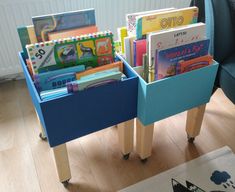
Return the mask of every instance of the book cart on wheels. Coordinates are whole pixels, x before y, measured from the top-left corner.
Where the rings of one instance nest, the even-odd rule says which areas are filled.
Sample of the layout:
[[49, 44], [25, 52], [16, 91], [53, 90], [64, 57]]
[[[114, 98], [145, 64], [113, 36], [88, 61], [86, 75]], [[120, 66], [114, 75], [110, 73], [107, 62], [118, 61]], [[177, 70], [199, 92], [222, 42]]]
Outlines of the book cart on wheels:
[[23, 52], [19, 53], [19, 58], [22, 65], [28, 88], [31, 97], [37, 114], [41, 124], [42, 131], [40, 137], [48, 140], [50, 146], [53, 150], [59, 180], [66, 186], [71, 177], [67, 152], [66, 143], [72, 140], [111, 126], [118, 125], [118, 133], [121, 151], [124, 159], [128, 159], [130, 153], [133, 149], [133, 142], [134, 118], [136, 117], [137, 109], [137, 100], [138, 78], [130, 66], [124, 63], [123, 67], [124, 73], [127, 78], [121, 81], [111, 83], [88, 89], [49, 100], [45, 101], [42, 101], [33, 82], [26, 65]]
[[[195, 137], [199, 135], [202, 122], [207, 101], [209, 102], [213, 88], [215, 78], [219, 64], [215, 60], [211, 65], [185, 73], [148, 83], [137, 73], [136, 74], [139, 80], [138, 87], [138, 93], [136, 127], [136, 150], [141, 159], [142, 162], [146, 162], [147, 158], [151, 156], [154, 122], [182, 112], [188, 110], [187, 116], [186, 127], [187, 136], [189, 142], [194, 142]], [[125, 63], [125, 59], [120, 56], [118, 57]]]

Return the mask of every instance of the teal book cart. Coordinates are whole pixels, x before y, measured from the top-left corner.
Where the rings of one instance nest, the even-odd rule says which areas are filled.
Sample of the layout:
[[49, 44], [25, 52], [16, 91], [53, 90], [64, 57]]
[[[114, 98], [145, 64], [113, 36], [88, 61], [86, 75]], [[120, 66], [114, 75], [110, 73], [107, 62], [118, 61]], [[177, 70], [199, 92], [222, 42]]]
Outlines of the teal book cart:
[[[148, 83], [137, 73], [135, 72], [139, 79], [138, 88], [137, 114], [136, 131], [136, 149], [142, 161], [145, 162], [151, 154], [154, 124], [154, 122], [161, 120], [168, 117], [182, 112], [188, 110], [186, 126], [186, 130], [189, 142], [192, 142], [197, 135], [199, 135], [206, 104], [210, 99], [218, 67], [218, 63], [215, 61], [211, 65], [185, 73]], [[120, 56], [118, 57], [124, 61], [124, 59]]]

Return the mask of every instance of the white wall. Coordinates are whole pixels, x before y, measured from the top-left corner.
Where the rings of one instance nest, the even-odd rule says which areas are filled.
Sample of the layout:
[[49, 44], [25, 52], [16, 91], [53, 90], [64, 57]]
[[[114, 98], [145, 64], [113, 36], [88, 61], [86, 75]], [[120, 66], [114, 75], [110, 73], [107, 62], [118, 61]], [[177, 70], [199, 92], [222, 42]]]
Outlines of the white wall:
[[105, 30], [110, 29], [115, 35], [116, 40], [116, 31], [117, 27], [125, 26], [125, 14], [135, 12], [148, 10], [152, 10], [161, 8], [174, 7], [178, 8], [185, 7], [189, 5], [190, 0], [0, 0], [0, 35], [1, 39], [0, 44], [0, 77], [6, 75], [18, 73], [22, 71], [17, 57], [17, 53], [21, 50], [21, 48], [16, 28], [17, 26], [28, 25], [32, 24], [31, 17], [34, 16], [60, 12], [76, 10], [88, 8], [95, 8], [96, 12], [96, 21], [98, 26], [100, 30]]

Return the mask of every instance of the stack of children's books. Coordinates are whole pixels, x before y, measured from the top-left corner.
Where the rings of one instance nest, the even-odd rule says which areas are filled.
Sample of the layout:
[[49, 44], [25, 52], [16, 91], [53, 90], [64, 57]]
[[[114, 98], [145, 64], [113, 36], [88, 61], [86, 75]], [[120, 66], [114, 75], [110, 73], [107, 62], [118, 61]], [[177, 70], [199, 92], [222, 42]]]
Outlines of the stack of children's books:
[[198, 11], [199, 11], [197, 7], [189, 7], [180, 9], [172, 8], [155, 10], [143, 12], [127, 14], [126, 17], [126, 26], [118, 29], [120, 31], [126, 31], [124, 32], [119, 32], [119, 41], [123, 48], [122, 53], [129, 64], [139, 71], [146, 82], [151, 82], [168, 77], [180, 74], [212, 64], [213, 57], [208, 54], [210, 40], [206, 36], [206, 27], [204, 23], [197, 23]]
[[98, 27], [96, 26], [95, 13], [95, 9], [87, 9], [76, 11], [33, 17], [32, 19], [33, 25], [24, 27], [18, 27], [18, 32], [24, 53], [28, 69], [42, 100], [53, 99], [63, 95], [70, 94], [74, 92], [98, 86], [116, 81], [120, 81], [124, 77], [123, 72], [123, 62], [115, 62], [113, 35], [111, 31], [98, 31]]

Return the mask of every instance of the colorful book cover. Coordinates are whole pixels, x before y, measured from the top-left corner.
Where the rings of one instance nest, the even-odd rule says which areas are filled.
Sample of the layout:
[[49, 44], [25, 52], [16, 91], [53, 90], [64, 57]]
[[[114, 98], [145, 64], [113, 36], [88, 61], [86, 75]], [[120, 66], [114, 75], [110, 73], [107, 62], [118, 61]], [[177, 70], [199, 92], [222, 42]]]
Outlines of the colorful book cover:
[[47, 71], [55, 70], [55, 69], [78, 65], [85, 65], [86, 69], [89, 68], [107, 64], [114, 62], [114, 56], [113, 35], [111, 31], [106, 31], [104, 32], [99, 32], [91, 34], [68, 38], [60, 40], [56, 40], [34, 44], [28, 45], [26, 47], [29, 57], [30, 61], [32, 62], [33, 68], [35, 74]]
[[139, 16], [149, 14], [161, 12], [175, 9], [173, 8], [168, 8], [164, 9], [153, 10], [149, 11], [141, 12], [126, 14], [126, 24], [128, 36], [135, 36], [136, 34], [136, 20], [137, 16]]
[[85, 27], [73, 29], [60, 31], [54, 32], [49, 32], [48, 35], [49, 41], [53, 40], [62, 39], [70, 37], [74, 37], [87, 34], [98, 32], [98, 27], [96, 26], [87, 26], [89, 27]]
[[117, 62], [108, 64], [109, 65], [105, 65], [94, 68], [89, 69], [82, 72], [76, 73], [76, 79], [78, 80], [84, 76], [85, 76], [96, 73], [102, 71], [110, 69], [117, 68], [119, 69], [119, 71], [123, 72], [123, 63], [120, 61]]
[[143, 40], [134, 40], [134, 46], [133, 44], [134, 48], [134, 66], [141, 66], [143, 65], [142, 60], [143, 62], [143, 55], [146, 54], [146, 39], [141, 39]]
[[148, 60], [147, 54], [143, 54], [143, 60], [142, 58], [143, 62], [143, 75], [142, 76], [144, 80], [148, 83], [149, 82], [148, 79], [149, 74], [147, 73], [149, 73], [149, 69]]
[[209, 65], [212, 64], [213, 58], [211, 55], [207, 55], [205, 56], [204, 56], [193, 59], [185, 61], [183, 60], [179, 61], [178, 66], [178, 73], [181, 74], [179, 73], [184, 73], [190, 71], [201, 68]]
[[66, 83], [76, 80], [76, 73], [85, 70], [85, 66], [84, 65], [80, 65], [78, 66], [72, 67], [56, 70], [38, 74], [36, 75], [34, 75], [34, 82], [38, 90], [38, 91], [42, 91], [60, 88], [66, 86]]
[[197, 24], [192, 24], [169, 29], [156, 32], [149, 33], [147, 36], [147, 46], [148, 58], [149, 68], [151, 72], [150, 75], [150, 79], [149, 77], [150, 82], [154, 80], [154, 76], [155, 56], [156, 50], [159, 50], [166, 49], [183, 45], [206, 39], [206, 25], [203, 23], [195, 23]]
[[161, 79], [172, 76], [173, 76], [179, 73], [177, 71], [178, 67], [178, 63], [183, 60], [185, 61], [193, 59], [199, 57], [203, 56], [208, 55], [209, 41], [210, 43], [209, 38], [205, 40], [199, 41], [197, 42], [184, 45], [164, 50], [156, 51], [155, 76], [155, 80]]
[[33, 17], [32, 19], [35, 29], [36, 35], [38, 42], [47, 41], [49, 40], [48, 35], [49, 32], [54, 32], [64, 30], [73, 29], [88, 26], [96, 25], [95, 16], [95, 11], [92, 7], [92, 9], [88, 9], [75, 11], [61, 13], [55, 14], [46, 15]]
[[18, 27], [17, 30], [21, 44], [23, 51], [25, 56], [27, 56], [27, 54], [26, 45], [30, 44], [37, 43], [37, 40], [35, 34], [34, 27], [35, 26], [32, 25], [28, 26]]
[[122, 72], [118, 72], [120, 71], [116, 72], [111, 72], [107, 73], [99, 74], [96, 76], [94, 76], [91, 78], [77, 80], [67, 84], [67, 89], [69, 93], [72, 92], [80, 91], [86, 89], [99, 86], [102, 85], [116, 81], [121, 80]]
[[121, 52], [124, 53], [124, 38], [127, 37], [127, 31], [126, 27], [120, 27], [122, 28], [117, 28], [118, 36], [118, 38], [121, 43]]
[[117, 40], [118, 41], [114, 41], [114, 46], [116, 54], [117, 53], [121, 53], [121, 42]]
[[194, 23], [197, 23], [198, 13], [198, 8], [196, 7], [190, 7], [186, 8], [173, 10], [157, 13], [139, 16], [137, 17], [136, 26], [136, 35], [137, 39], [141, 39], [145, 37], [147, 33], [160, 30], [177, 27], [178, 26], [186, 25]]

